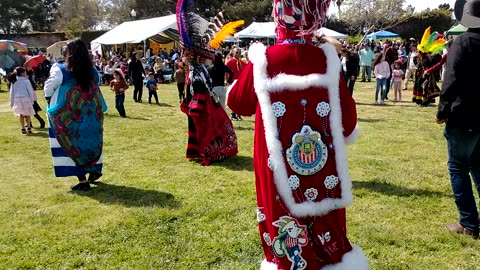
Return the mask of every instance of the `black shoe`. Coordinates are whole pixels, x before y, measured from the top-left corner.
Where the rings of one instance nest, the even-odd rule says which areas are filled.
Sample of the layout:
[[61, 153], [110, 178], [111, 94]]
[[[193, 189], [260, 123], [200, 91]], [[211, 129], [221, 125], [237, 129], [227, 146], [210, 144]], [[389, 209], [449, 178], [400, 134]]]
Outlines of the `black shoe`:
[[27, 133], [32, 133], [31, 127], [27, 127]]
[[25, 128], [22, 128], [21, 131], [22, 134], [27, 134], [27, 132]]
[[86, 183], [78, 183], [77, 185], [71, 186], [71, 190], [74, 191], [90, 191], [91, 189], [90, 185], [87, 181]]
[[360, 82], [367, 82], [365, 80], [361, 80]]
[[93, 172], [89, 174], [88, 181], [90, 183], [95, 184], [95, 181], [99, 179], [102, 175], [101, 173], [97, 173]]
[[143, 103], [143, 101], [142, 100], [138, 100], [138, 103]]

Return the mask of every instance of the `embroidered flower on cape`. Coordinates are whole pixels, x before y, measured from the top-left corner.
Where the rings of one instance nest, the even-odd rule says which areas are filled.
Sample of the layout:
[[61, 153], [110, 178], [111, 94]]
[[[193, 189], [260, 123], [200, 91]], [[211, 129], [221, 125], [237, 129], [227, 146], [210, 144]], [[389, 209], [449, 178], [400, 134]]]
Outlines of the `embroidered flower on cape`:
[[316, 110], [318, 115], [322, 117], [328, 116], [329, 112], [330, 112], [330, 108], [329, 104], [325, 102], [320, 102], [322, 103], [318, 103]]
[[271, 246], [272, 244], [271, 237], [270, 239], [270, 234], [265, 232], [264, 234], [263, 232], [263, 238], [265, 242], [268, 246]]
[[288, 178], [288, 184], [292, 191], [293, 190], [297, 190], [295, 189], [299, 188], [300, 184], [300, 179], [295, 175], [293, 175]]
[[262, 208], [257, 208], [257, 219], [258, 223], [260, 223], [266, 220], [266, 217], [263, 210], [263, 206]]
[[317, 189], [313, 188], [309, 188], [311, 189], [307, 189], [304, 194], [305, 194], [306, 199], [311, 202], [315, 201], [318, 195], [318, 193]]
[[333, 175], [329, 175], [331, 176], [327, 176], [324, 182], [325, 186], [327, 189], [331, 189], [335, 188], [339, 181], [338, 177], [337, 177]]
[[274, 169], [273, 160], [272, 162], [271, 158], [268, 158], [268, 165], [269, 169], [273, 171]]
[[281, 102], [276, 102], [272, 104], [272, 109], [275, 116], [276, 118], [281, 117], [285, 114], [286, 110], [285, 104]]

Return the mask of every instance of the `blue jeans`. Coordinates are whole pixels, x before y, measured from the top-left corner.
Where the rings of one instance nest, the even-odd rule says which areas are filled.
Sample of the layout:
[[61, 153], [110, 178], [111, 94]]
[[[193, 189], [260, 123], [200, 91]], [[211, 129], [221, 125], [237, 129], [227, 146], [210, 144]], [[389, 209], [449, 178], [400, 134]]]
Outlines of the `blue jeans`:
[[365, 80], [367, 77], [368, 81], [371, 81], [371, 77], [372, 67], [370, 66], [362, 66], [362, 81], [366, 81]]
[[378, 101], [378, 95], [381, 87], [381, 100], [384, 101], [386, 93], [386, 83], [387, 79], [386, 78], [382, 79], [378, 79], [377, 77], [376, 82], [376, 88], [375, 97], [375, 101]]
[[126, 117], [126, 114], [124, 106], [125, 96], [125, 94], [123, 93], [121, 94], [117, 94], [115, 97], [115, 106], [121, 117]]
[[460, 224], [464, 227], [469, 229], [474, 232], [478, 232], [479, 228], [478, 213], [472, 187], [470, 173], [477, 189], [480, 195], [480, 131], [476, 131], [453, 127], [447, 125], [444, 131], [444, 135], [447, 141], [448, 157], [448, 167], [452, 188], [454, 194], [455, 200], [460, 216]]

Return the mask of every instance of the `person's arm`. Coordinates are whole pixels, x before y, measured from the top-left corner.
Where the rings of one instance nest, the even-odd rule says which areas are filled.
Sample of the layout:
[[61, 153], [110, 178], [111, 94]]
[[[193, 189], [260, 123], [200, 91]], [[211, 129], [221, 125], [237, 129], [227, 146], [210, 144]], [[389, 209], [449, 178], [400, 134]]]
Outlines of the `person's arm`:
[[61, 84], [63, 80], [63, 76], [62, 72], [60, 68], [56, 63], [55, 65], [53, 65], [50, 71], [50, 75], [48, 79], [45, 81], [44, 86], [44, 91], [45, 97], [48, 103], [55, 91]]
[[10, 93], [9, 97], [10, 103], [10, 107], [13, 108], [14, 104], [14, 84], [12, 83], [10, 87]]
[[228, 75], [227, 83], [230, 84], [234, 83], [233, 82], [233, 78], [234, 74], [232, 70], [228, 67], [225, 64], [224, 68], [225, 66], [225, 73], [229, 74]]
[[441, 61], [436, 64], [433, 66], [427, 69], [425, 69], [424, 73], [427, 75], [433, 72], [438, 70], [446, 63], [447, 59], [447, 54], [445, 54], [444, 56], [443, 54]]
[[30, 97], [32, 102], [37, 101], [37, 97], [35, 91], [32, 86], [31, 82], [27, 80], [26, 83], [25, 81], [26, 86], [29, 96]]
[[451, 112], [451, 108], [452, 104], [456, 99], [458, 95], [459, 89], [459, 81], [462, 80], [460, 72], [462, 66], [466, 65], [463, 60], [464, 56], [462, 45], [465, 41], [460, 37], [452, 43], [452, 44], [449, 50], [447, 63], [444, 76], [444, 81], [442, 85], [442, 91], [440, 95], [440, 99], [436, 116], [436, 122], [440, 124], [441, 123], [445, 123], [448, 119]]

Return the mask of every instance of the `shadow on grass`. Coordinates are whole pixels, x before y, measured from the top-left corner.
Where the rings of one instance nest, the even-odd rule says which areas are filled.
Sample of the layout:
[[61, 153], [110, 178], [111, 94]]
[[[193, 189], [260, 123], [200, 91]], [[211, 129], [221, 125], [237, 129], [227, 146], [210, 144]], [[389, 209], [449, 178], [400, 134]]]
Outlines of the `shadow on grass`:
[[383, 122], [386, 120], [384, 119], [368, 119], [358, 118], [358, 122], [369, 123], [376, 123]]
[[151, 206], [167, 208], [179, 208], [181, 205], [171, 193], [152, 190], [144, 190], [131, 187], [114, 185], [101, 182], [97, 182], [97, 185], [92, 185], [92, 191], [86, 192], [77, 192], [78, 195], [92, 198], [104, 204], [121, 204], [127, 207], [147, 207]]
[[231, 157], [221, 162], [212, 163], [210, 166], [225, 167], [223, 168], [229, 169], [235, 171], [242, 171], [246, 170], [249, 171], [253, 171], [253, 158], [248, 156], [240, 156], [236, 155], [236, 156]]
[[241, 131], [245, 131], [245, 130], [249, 131], [253, 131], [255, 129], [252, 127], [245, 127], [238, 126], [234, 127], [235, 129], [236, 130]]
[[150, 105], [148, 102], [147, 100], [147, 102], [143, 102], [140, 104], [142, 104], [150, 106], [168, 107], [173, 107], [172, 105], [165, 103], [160, 102], [157, 104], [153, 102]]
[[[151, 121], [151, 119], [142, 117], [134, 117], [128, 116], [127, 115], [126, 120], [128, 119], [135, 120], [147, 121]], [[105, 117], [112, 118], [121, 118], [120, 115], [114, 114], [109, 114], [107, 115], [106, 113]]]
[[49, 129], [44, 129], [44, 131], [40, 130], [38, 130], [35, 132], [29, 134], [26, 136], [33, 137], [38, 137], [47, 138], [49, 137], [48, 130]]
[[438, 196], [446, 197], [450, 197], [453, 195], [449, 193], [428, 190], [420, 189], [414, 189], [406, 187], [401, 186], [397, 186], [389, 183], [372, 180], [368, 181], [352, 181], [353, 189], [364, 189], [375, 192], [375, 193], [379, 193], [390, 196], [407, 197], [415, 196], [430, 197], [440, 197]]

